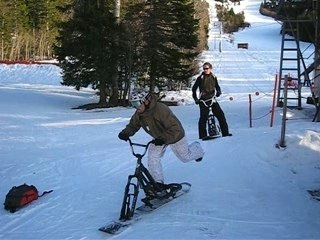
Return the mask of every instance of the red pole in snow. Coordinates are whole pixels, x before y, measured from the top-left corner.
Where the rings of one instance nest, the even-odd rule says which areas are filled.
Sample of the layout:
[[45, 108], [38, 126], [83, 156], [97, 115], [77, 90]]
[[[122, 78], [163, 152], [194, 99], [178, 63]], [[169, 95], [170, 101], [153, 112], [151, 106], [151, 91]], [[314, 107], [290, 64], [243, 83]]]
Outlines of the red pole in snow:
[[252, 103], [251, 94], [249, 94], [249, 114], [250, 128], [252, 128]]

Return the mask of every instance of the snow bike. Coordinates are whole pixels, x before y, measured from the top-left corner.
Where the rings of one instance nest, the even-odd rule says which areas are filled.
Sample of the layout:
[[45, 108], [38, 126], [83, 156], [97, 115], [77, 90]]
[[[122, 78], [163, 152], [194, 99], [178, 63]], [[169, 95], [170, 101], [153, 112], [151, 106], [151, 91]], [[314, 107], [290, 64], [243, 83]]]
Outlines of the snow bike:
[[214, 114], [213, 114], [211, 106], [213, 105], [213, 103], [217, 102], [217, 101], [214, 95], [211, 99], [204, 100], [200, 100], [204, 105], [205, 107], [209, 108], [209, 112], [207, 122], [208, 131], [208, 135], [204, 140], [216, 138], [221, 136], [221, 131], [220, 126], [216, 123]]
[[[179, 183], [172, 183], [164, 185], [165, 189], [159, 186], [153, 178], [146, 167], [142, 164], [142, 159], [146, 153], [149, 146], [153, 141], [148, 142], [145, 146], [144, 144], [134, 143], [129, 139], [129, 143], [131, 148], [132, 153], [137, 159], [136, 167], [134, 175], [128, 175], [128, 181], [126, 185], [120, 216], [120, 220], [129, 220], [133, 217], [140, 188], [143, 190], [146, 196], [143, 201], [146, 205], [152, 207], [152, 200], [155, 199], [163, 200], [172, 197], [174, 197], [177, 192], [182, 189], [182, 185]], [[142, 154], [135, 152], [133, 146], [137, 146], [146, 148]], [[165, 194], [163, 194], [163, 190], [166, 190]]]
[[[99, 228], [100, 231], [113, 235], [118, 234], [130, 226], [136, 221], [140, 219], [143, 214], [152, 212], [154, 210], [168, 203], [172, 200], [190, 191], [191, 184], [186, 182], [180, 183], [163, 184], [160, 186], [153, 178], [147, 169], [142, 163], [142, 159], [146, 153], [149, 145], [155, 141], [153, 140], [145, 144], [134, 143], [128, 138], [132, 153], [137, 159], [136, 167], [134, 174], [128, 176], [128, 181], [126, 185], [119, 220], [114, 220]], [[136, 208], [136, 205], [140, 188], [144, 191], [146, 197], [142, 200], [144, 204]], [[136, 153], [133, 146], [143, 147], [145, 148], [143, 153]], [[135, 210], [139, 211], [135, 214]]]

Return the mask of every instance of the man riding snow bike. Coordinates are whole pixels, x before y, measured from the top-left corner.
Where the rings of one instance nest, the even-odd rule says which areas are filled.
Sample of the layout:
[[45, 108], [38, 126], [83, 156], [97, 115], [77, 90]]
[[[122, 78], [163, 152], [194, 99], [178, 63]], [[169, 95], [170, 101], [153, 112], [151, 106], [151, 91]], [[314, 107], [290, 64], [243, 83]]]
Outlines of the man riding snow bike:
[[199, 139], [207, 140], [208, 134], [206, 128], [209, 111], [209, 108], [211, 109], [214, 115], [217, 119], [219, 123], [221, 130], [221, 135], [224, 137], [233, 135], [229, 131], [229, 129], [225, 115], [218, 102], [214, 101], [210, 107], [205, 106], [201, 100], [205, 101], [210, 99], [211, 100], [213, 96], [219, 97], [221, 94], [221, 89], [219, 85], [217, 77], [213, 73], [212, 64], [206, 61], [203, 65], [203, 71], [197, 78], [192, 87], [192, 96], [196, 104], [199, 104], [200, 112], [200, 117], [198, 123]]
[[[137, 159], [136, 166], [134, 174], [128, 176], [128, 180], [125, 189], [119, 220], [114, 220], [98, 229], [101, 231], [111, 234], [117, 234], [134, 222], [137, 217], [145, 212], [149, 212], [155, 209], [188, 192], [191, 188], [191, 184], [186, 182], [180, 183], [160, 184], [156, 182], [142, 162], [142, 159], [146, 153], [149, 145], [154, 143], [154, 139], [146, 144], [141, 144], [132, 142], [129, 137], [128, 141], [130, 145], [132, 153]], [[141, 200], [145, 203], [137, 208], [136, 206], [140, 189], [144, 191], [146, 197]], [[145, 148], [142, 153], [136, 153], [133, 146]], [[135, 215], [135, 211], [139, 212]]]
[[[187, 183], [177, 183], [163, 184], [160, 186], [153, 178], [146, 167], [142, 164], [142, 159], [145, 155], [150, 144], [154, 142], [154, 139], [146, 144], [141, 144], [132, 142], [131, 139], [128, 139], [131, 149], [132, 153], [137, 159], [136, 166], [134, 174], [128, 176], [128, 181], [126, 185], [120, 216], [120, 220], [128, 220], [132, 218], [134, 213], [140, 189], [144, 191], [146, 197], [141, 200], [148, 206], [152, 207], [152, 201], [155, 199], [162, 200], [174, 197], [177, 192], [182, 189], [182, 185]], [[143, 153], [135, 153], [134, 146], [145, 148]]]

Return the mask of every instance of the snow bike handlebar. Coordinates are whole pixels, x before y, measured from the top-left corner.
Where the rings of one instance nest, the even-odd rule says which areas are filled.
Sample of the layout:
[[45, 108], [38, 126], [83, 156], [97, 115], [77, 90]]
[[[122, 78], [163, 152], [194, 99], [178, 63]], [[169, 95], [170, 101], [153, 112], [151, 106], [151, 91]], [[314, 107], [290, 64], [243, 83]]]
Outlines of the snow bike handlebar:
[[[210, 99], [204, 100], [200, 100], [200, 102], [201, 102], [205, 105], [203, 106], [210, 107], [211, 107], [215, 101], [216, 103], [217, 101], [215, 96], [214, 96]], [[206, 103], [209, 102], [210, 101], [210, 103]]]
[[[145, 155], [150, 144], [154, 142], [154, 140], [149, 141], [147, 144], [141, 144], [132, 142], [130, 138], [128, 140], [131, 148], [132, 154], [139, 159], [142, 159], [144, 155]], [[145, 149], [143, 153], [137, 153], [134, 151], [134, 147], [132, 146], [135, 146], [144, 147]]]

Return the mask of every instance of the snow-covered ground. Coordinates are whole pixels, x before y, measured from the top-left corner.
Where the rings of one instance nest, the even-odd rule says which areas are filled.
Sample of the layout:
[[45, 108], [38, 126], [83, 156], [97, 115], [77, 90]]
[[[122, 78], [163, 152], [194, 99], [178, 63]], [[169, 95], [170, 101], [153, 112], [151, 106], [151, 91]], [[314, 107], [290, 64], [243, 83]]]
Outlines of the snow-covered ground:
[[[191, 192], [147, 216], [119, 235], [111, 236], [99, 231], [99, 227], [111, 220], [118, 218], [127, 177], [134, 172], [135, 160], [127, 143], [118, 139], [117, 135], [127, 124], [135, 109], [122, 107], [87, 111], [71, 109], [97, 100], [93, 90], [83, 89], [79, 92], [61, 85], [60, 69], [53, 65], [0, 65], [0, 179], [1, 183], [0, 194], [4, 203], [6, 193], [14, 186], [25, 183], [35, 185], [40, 192], [53, 189], [52, 193], [48, 194], [15, 213], [0, 210], [0, 239], [220, 239], [320, 239], [320, 201], [313, 199], [307, 190], [320, 189], [320, 124], [312, 121], [315, 111], [314, 106], [303, 103], [303, 110], [289, 110], [285, 138], [287, 148], [277, 149], [274, 144], [279, 143], [281, 134], [282, 109], [276, 108], [274, 126], [270, 127], [274, 77], [279, 68], [280, 48], [280, 25], [269, 18], [259, 15], [258, 11], [260, 0], [243, 0], [237, 10], [245, 10], [246, 21], [251, 22], [251, 27], [231, 36], [222, 36], [220, 48], [220, 37], [212, 33], [217, 32], [212, 22], [216, 21], [213, 0], [208, 0], [211, 6], [212, 18], [208, 51], [203, 52], [200, 58], [202, 62], [211, 61], [223, 92], [219, 102], [224, 110], [233, 136], [200, 143], [206, 152], [202, 162], [192, 162], [184, 164], [176, 159], [169, 148], [162, 160], [166, 182], [190, 182], [192, 186]], [[179, 94], [168, 93], [168, 97], [185, 100], [181, 105], [171, 108], [183, 124], [189, 142], [198, 140], [197, 124], [199, 115], [198, 106], [193, 104], [190, 91], [184, 91]], [[134, 142], [145, 143], [151, 138], [141, 130], [133, 138]], [[252, 129], [249, 123], [249, 93], [252, 98]], [[249, 49], [237, 49], [237, 43], [248, 43]], [[304, 89], [304, 96], [308, 96], [308, 89]], [[143, 197], [142, 191], [139, 198]]]

